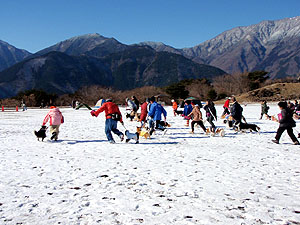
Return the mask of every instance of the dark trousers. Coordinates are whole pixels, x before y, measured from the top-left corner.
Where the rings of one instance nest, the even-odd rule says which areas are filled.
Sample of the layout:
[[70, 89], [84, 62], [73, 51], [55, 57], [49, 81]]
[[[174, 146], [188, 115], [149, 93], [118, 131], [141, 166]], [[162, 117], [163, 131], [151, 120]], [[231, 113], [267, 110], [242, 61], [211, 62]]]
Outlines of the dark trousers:
[[279, 127], [277, 131], [275, 139], [278, 141], [279, 141], [282, 134], [286, 129], [287, 131], [287, 132], [289, 136], [292, 140], [293, 142], [297, 142], [298, 141], [293, 132], [293, 128], [291, 127]]
[[200, 125], [200, 127], [204, 130], [202, 131], [206, 132], [206, 129], [203, 123], [203, 121], [199, 120], [201, 121], [193, 121], [191, 122], [192, 132], [194, 132], [194, 125], [196, 124]]
[[164, 130], [165, 130], [165, 122], [160, 120], [156, 120], [155, 123], [155, 129]]
[[207, 120], [211, 125], [212, 130], [214, 131], [215, 130], [215, 126], [213, 122], [213, 117], [211, 116], [210, 115], [207, 119]]
[[223, 106], [224, 110], [221, 116], [223, 116], [231, 113], [229, 112], [228, 108], [224, 107]]

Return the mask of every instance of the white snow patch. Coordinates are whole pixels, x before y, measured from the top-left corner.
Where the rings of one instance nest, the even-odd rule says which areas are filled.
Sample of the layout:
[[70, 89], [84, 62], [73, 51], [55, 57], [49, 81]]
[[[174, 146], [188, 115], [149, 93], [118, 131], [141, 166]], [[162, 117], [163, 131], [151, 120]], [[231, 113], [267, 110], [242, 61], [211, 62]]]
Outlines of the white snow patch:
[[[74, 110], [66, 108], [61, 109], [66, 121], [62, 126], [58, 142], [45, 141], [39, 143], [32, 132], [39, 128], [48, 109], [30, 109], [25, 112], [0, 112], [0, 181], [0, 224], [7, 224], [123, 224], [289, 224], [300, 221], [300, 147], [292, 145], [286, 133], [282, 137], [280, 146], [269, 142], [274, 138], [278, 123], [266, 120], [258, 120], [260, 113], [260, 104], [250, 104], [243, 108], [248, 122], [255, 123], [262, 129], [260, 134], [245, 133], [239, 134], [227, 129], [225, 137], [208, 137], [197, 126], [194, 134], [189, 134], [190, 129], [184, 126], [186, 122], [180, 117], [173, 117], [171, 107], [167, 107], [168, 121], [172, 126], [164, 136], [159, 131], [149, 140], [141, 138], [140, 144], [122, 143], [114, 135], [117, 145], [107, 143], [104, 131], [104, 115], [100, 114], [98, 118], [91, 117], [88, 110]], [[125, 121], [126, 128], [133, 132], [138, 123]], [[276, 105], [271, 105], [271, 115], [279, 113]], [[217, 106], [218, 115], [222, 114], [222, 106]], [[225, 128], [220, 120], [217, 125]], [[121, 125], [120, 130], [124, 131]]]

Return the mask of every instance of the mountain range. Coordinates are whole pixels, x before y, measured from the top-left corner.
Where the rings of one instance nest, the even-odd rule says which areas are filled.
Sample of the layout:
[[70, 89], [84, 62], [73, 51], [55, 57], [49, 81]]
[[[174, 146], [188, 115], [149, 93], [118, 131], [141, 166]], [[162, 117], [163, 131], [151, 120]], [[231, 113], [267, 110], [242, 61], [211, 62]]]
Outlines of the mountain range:
[[[101, 57], [96, 56], [103, 53], [102, 48], [109, 52], [115, 51], [114, 47], [108, 48], [105, 42], [95, 47], [92, 51], [88, 50], [85, 54], [77, 50], [74, 56], [62, 52], [49, 50], [49, 52], [37, 53], [7, 69], [0, 73], [0, 97], [10, 97], [16, 95], [18, 92], [31, 89], [42, 89], [47, 92], [60, 94], [73, 93], [83, 86], [97, 85], [113, 87], [120, 90], [132, 89], [137, 87], [148, 86], [165, 86], [183, 79], [198, 78], [210, 78], [220, 75], [225, 74], [225, 72], [217, 68], [207, 65], [199, 64], [180, 55], [167, 52], [157, 52], [153, 48], [146, 46], [127, 46], [125, 50], [109, 54]], [[99, 49], [99, 52], [94, 49]]]
[[35, 88], [57, 93], [72, 93], [82, 86], [95, 84], [114, 87], [118, 89], [129, 89], [146, 85], [163, 86], [188, 78], [210, 78], [227, 73], [239, 73], [247, 71], [263, 70], [268, 71], [271, 78], [280, 78], [288, 76], [299, 76], [300, 62], [300, 16], [276, 21], [265, 21], [251, 26], [239, 27], [226, 31], [214, 38], [194, 47], [179, 49], [157, 42], [144, 42], [133, 45], [125, 45], [113, 38], [107, 38], [98, 34], [89, 34], [71, 38], [32, 54], [27, 51], [16, 48], [0, 40], [0, 79], [0, 97], [8, 97], [16, 95], [20, 91]]
[[19, 49], [11, 45], [6, 42], [0, 40], [0, 71], [5, 69], [23, 60], [27, 57], [31, 55], [31, 53], [25, 50]]
[[249, 26], [235, 28], [224, 32], [214, 38], [196, 46], [191, 48], [177, 49], [162, 43], [144, 42], [140, 45], [148, 45], [159, 51], [175, 52], [184, 56], [196, 62], [203, 63], [220, 68], [230, 74], [234, 73], [249, 72], [257, 70], [266, 70], [271, 78], [282, 78], [288, 76], [299, 76], [300, 66], [300, 17], [295, 17], [273, 21], [262, 21], [261, 23]]

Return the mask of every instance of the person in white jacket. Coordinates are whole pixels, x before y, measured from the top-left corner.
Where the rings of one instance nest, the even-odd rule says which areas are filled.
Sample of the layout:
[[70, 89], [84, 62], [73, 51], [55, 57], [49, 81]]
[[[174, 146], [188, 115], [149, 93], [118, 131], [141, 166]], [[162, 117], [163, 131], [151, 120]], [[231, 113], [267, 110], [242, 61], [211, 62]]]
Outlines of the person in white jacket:
[[62, 123], [64, 123], [64, 118], [60, 110], [54, 106], [52, 106], [51, 105], [50, 110], [44, 119], [43, 124], [44, 127], [49, 120], [50, 120], [50, 132], [52, 136], [51, 135], [51, 140], [53, 140], [57, 141], [59, 132], [59, 128]]

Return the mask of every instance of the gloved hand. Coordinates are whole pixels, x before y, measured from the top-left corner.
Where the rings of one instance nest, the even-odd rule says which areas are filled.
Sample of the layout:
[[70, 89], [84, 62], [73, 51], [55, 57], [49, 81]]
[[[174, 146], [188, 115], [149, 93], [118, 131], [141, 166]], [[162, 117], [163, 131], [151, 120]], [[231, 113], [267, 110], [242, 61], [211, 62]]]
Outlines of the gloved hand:
[[124, 125], [124, 122], [122, 120], [121, 124]]
[[95, 110], [92, 110], [90, 113], [91, 115], [97, 117], [96, 113], [95, 115]]

